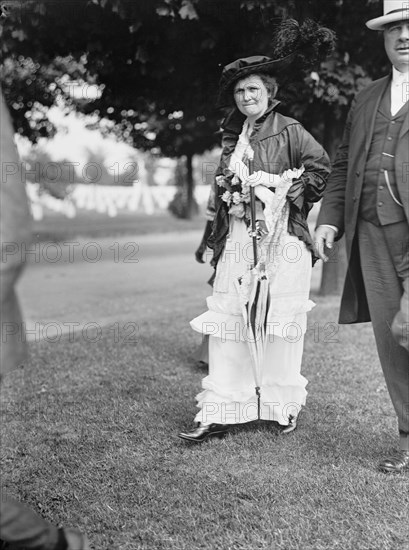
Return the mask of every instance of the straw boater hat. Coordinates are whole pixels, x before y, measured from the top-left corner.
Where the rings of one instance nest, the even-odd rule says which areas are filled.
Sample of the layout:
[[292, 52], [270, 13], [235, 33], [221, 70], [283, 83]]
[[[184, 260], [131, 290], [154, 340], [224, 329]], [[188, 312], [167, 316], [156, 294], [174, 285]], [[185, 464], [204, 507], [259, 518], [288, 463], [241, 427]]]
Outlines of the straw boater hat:
[[409, 0], [384, 0], [384, 15], [370, 20], [366, 23], [367, 27], [372, 30], [383, 30], [387, 24], [402, 21], [409, 20]]

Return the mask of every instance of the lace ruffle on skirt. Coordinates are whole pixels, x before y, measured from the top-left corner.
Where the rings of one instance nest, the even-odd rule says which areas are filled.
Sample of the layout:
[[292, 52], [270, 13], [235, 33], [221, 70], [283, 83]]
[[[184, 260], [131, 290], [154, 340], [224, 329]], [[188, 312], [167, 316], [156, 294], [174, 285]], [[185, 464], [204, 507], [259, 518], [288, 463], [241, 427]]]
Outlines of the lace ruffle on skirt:
[[[196, 396], [199, 411], [195, 420], [205, 424], [210, 423], [237, 424], [252, 421], [258, 418], [257, 400], [254, 377], [248, 343], [240, 341], [222, 340], [211, 335], [209, 342], [209, 375], [203, 379], [201, 392]], [[263, 372], [260, 382], [260, 416], [263, 420], [276, 421], [283, 425], [288, 425], [290, 415], [297, 416], [306, 400], [307, 393], [306, 389], [307, 381], [300, 373], [303, 348], [303, 338], [293, 344], [281, 338], [275, 338], [274, 343], [267, 345], [263, 365]]]
[[[217, 266], [213, 295], [207, 298], [208, 311], [192, 320], [191, 325], [195, 331], [227, 340], [246, 341], [248, 337], [237, 287], [237, 280], [248, 272], [252, 265], [253, 257], [251, 240], [244, 222], [236, 218], [232, 222], [231, 233], [226, 243], [225, 250]], [[275, 247], [274, 253], [280, 256], [276, 262], [277, 270], [269, 279], [270, 307], [267, 322], [267, 333], [272, 336], [277, 336], [294, 341], [306, 332], [307, 324], [307, 314], [315, 305], [309, 298], [311, 270], [311, 254], [301, 240], [286, 233], [283, 238], [280, 247]]]

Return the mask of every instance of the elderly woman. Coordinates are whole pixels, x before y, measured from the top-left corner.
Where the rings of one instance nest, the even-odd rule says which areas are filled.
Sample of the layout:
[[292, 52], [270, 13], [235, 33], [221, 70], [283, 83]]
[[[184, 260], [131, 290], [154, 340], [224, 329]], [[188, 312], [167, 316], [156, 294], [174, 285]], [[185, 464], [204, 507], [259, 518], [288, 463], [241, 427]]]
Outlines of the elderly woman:
[[[299, 122], [276, 112], [277, 73], [291, 65], [294, 56], [289, 55], [277, 60], [262, 56], [255, 56], [237, 60], [225, 67], [221, 77], [219, 102], [224, 105], [230, 97], [236, 108], [223, 125], [223, 149], [215, 187], [216, 214], [207, 244], [214, 250], [213, 263], [216, 267], [212, 296], [207, 299], [208, 310], [190, 323], [194, 330], [209, 335], [209, 373], [202, 383], [203, 390], [197, 397], [199, 411], [195, 419], [198, 425], [193, 431], [179, 433], [180, 438], [198, 443], [209, 437], [224, 435], [230, 426], [259, 419], [277, 422], [285, 434], [296, 429], [298, 415], [306, 400], [306, 379], [300, 374], [307, 312], [314, 306], [309, 297], [311, 270], [315, 258], [312, 239], [308, 231], [307, 217], [313, 203], [319, 201], [324, 190], [330, 166], [326, 152]], [[250, 222], [249, 187], [255, 190], [259, 261], [265, 266], [270, 295], [266, 323], [266, 338], [262, 360], [262, 377], [258, 401], [255, 391], [251, 347], [242, 312], [247, 280], [254, 261]], [[254, 173], [249, 172], [250, 159], [254, 165]]]

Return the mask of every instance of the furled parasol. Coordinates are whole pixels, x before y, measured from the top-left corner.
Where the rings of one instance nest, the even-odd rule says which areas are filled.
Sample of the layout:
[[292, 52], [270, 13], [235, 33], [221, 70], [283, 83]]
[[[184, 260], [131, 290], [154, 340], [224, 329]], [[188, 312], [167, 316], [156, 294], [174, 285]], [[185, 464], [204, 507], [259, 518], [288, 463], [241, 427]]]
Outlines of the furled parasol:
[[[259, 244], [260, 237], [257, 225], [255, 188], [250, 186], [250, 217], [253, 254], [253, 266], [235, 282], [239, 295], [242, 313], [245, 322], [247, 341], [249, 348], [257, 398], [257, 418], [261, 419], [261, 396], [260, 391], [262, 383], [264, 358], [268, 339], [268, 323], [271, 300], [271, 284], [276, 272], [279, 259], [277, 249], [287, 229], [289, 212], [289, 205], [286, 199], [287, 193], [293, 182], [293, 178], [299, 178], [304, 171], [304, 167], [297, 170], [288, 170], [281, 176], [280, 181], [275, 190], [272, 206], [264, 211], [268, 234]], [[249, 174], [253, 174], [253, 152], [247, 150]]]

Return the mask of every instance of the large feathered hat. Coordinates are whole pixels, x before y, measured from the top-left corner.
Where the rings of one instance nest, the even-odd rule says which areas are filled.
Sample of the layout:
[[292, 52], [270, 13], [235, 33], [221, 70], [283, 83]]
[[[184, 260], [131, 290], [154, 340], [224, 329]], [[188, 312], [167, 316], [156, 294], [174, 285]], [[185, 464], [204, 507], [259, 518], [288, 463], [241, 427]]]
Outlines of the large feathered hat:
[[267, 74], [278, 77], [285, 71], [290, 70], [294, 72], [299, 72], [310, 68], [320, 61], [326, 58], [333, 49], [335, 42], [335, 33], [311, 20], [306, 20], [301, 26], [295, 19], [289, 19], [282, 22], [273, 39], [273, 47], [274, 57], [258, 55], [238, 59], [230, 63], [223, 68], [219, 86], [219, 94], [217, 103], [219, 107], [231, 106], [233, 99], [233, 85], [238, 81], [252, 74]]

